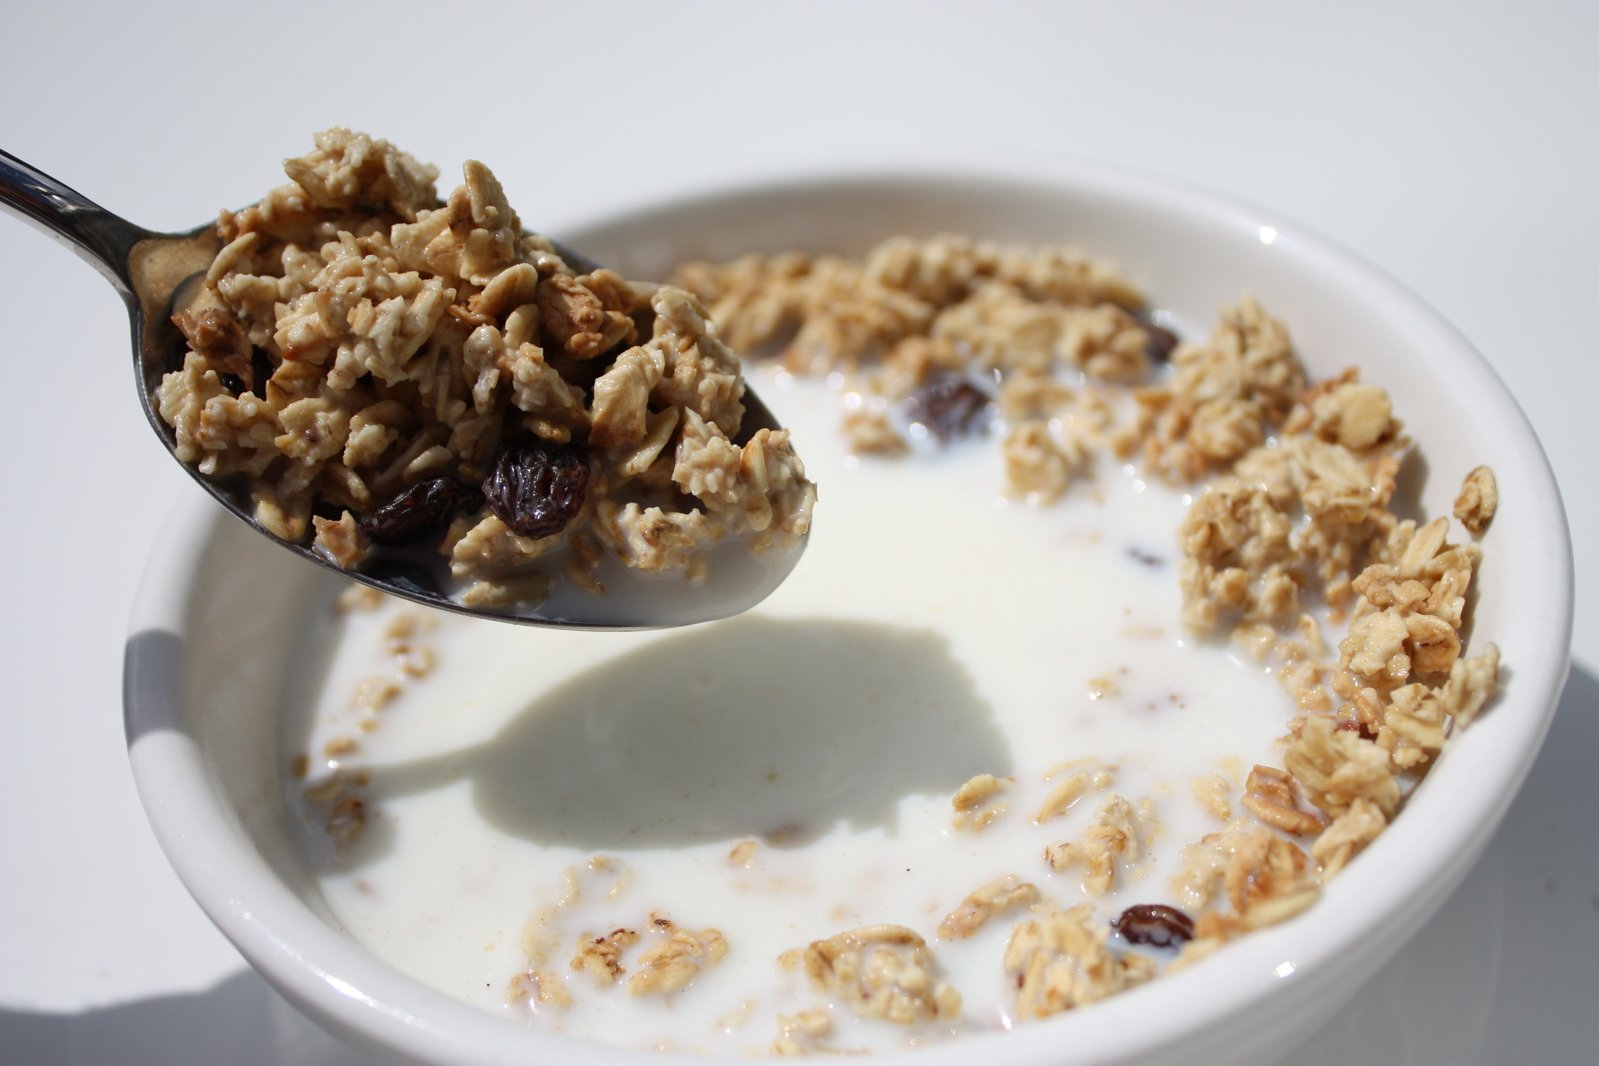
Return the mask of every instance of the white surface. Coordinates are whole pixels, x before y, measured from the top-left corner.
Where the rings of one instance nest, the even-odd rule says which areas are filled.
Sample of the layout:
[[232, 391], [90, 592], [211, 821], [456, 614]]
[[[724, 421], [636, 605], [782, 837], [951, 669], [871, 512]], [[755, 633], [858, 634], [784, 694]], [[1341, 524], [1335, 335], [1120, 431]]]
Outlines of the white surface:
[[[1464, 888], [1343, 1015], [1294, 1057], [1296, 1062], [1484, 1063], [1590, 1061], [1599, 1033], [1599, 864], [1588, 756], [1599, 743], [1599, 602], [1586, 579], [1599, 526], [1587, 438], [1599, 382], [1590, 307], [1599, 285], [1599, 140], [1591, 131], [1599, 10], [1585, 4], [1281, 5], [987, 5], [941, 15], [930, 5], [684, 5], [669, 19], [654, 5], [532, 5], [476, 18], [398, 2], [377, 7], [277, 5], [247, 12], [199, 7], [161, 19], [124, 6], [16, 4], [0, 42], [0, 144], [144, 225], [182, 228], [258, 194], [314, 129], [336, 122], [373, 130], [448, 168], [472, 154], [493, 164], [531, 223], [553, 229], [617, 205], [736, 177], [941, 152], [1103, 159], [1220, 188], [1298, 219], [1388, 269], [1454, 322], [1488, 357], [1538, 427], [1567, 497], [1579, 582], [1572, 682], [1535, 775]], [[17, 567], [2, 609], [7, 707], [0, 730], [0, 1060], [7, 1063], [360, 1062], [279, 1004], [191, 904], [160, 856], [131, 791], [119, 721], [121, 646], [138, 571], [172, 502], [192, 488], [155, 443], [134, 404], [121, 305], [93, 271], [26, 226], [0, 217], [0, 336], [9, 369], [39, 384], [15, 397], [0, 436], [11, 455], [4, 538]], [[128, 56], [160, 57], [146, 74]]]

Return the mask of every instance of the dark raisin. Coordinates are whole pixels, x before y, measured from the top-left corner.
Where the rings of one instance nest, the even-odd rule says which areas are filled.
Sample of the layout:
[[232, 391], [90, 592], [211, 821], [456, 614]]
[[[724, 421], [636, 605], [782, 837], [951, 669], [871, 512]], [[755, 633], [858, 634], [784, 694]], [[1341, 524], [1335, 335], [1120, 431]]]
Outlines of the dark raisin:
[[942, 376], [932, 380], [911, 396], [909, 404], [909, 414], [913, 421], [923, 424], [942, 442], [979, 433], [986, 428], [990, 396], [966, 378], [956, 376]]
[[482, 500], [479, 490], [456, 477], [442, 476], [418, 482], [359, 519], [360, 527], [373, 542], [386, 545], [410, 544], [442, 531], [453, 515], [459, 511], [478, 506]]
[[1142, 324], [1147, 336], [1145, 351], [1149, 359], [1154, 362], [1166, 362], [1181, 340], [1174, 331], [1147, 321]]
[[274, 374], [275, 370], [270, 357], [263, 349], [253, 347], [250, 360], [251, 374], [245, 385], [258, 396], [265, 397], [266, 393], [266, 384]]
[[1112, 924], [1117, 933], [1130, 943], [1164, 947], [1177, 946], [1193, 938], [1195, 929], [1192, 921], [1182, 910], [1163, 904], [1139, 904], [1126, 908]]
[[236, 397], [248, 390], [246, 384], [238, 375], [228, 372], [224, 372], [219, 375], [219, 379], [224, 388]]
[[503, 451], [496, 459], [483, 484], [483, 495], [492, 512], [517, 534], [534, 538], [544, 538], [558, 533], [582, 510], [589, 473], [586, 456], [579, 447], [535, 439]]

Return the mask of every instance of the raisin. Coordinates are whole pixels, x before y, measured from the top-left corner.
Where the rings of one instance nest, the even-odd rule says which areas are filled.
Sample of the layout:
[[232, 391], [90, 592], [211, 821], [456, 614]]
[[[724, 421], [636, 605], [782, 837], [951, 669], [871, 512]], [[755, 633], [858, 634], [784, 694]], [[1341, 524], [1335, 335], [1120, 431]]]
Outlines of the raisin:
[[248, 391], [246, 384], [238, 375], [228, 372], [224, 372], [219, 375], [220, 382], [227, 391], [236, 396]]
[[265, 397], [267, 383], [273, 376], [275, 369], [268, 354], [260, 348], [252, 349], [250, 364], [251, 372], [245, 383], [248, 389], [260, 397]]
[[1179, 909], [1163, 904], [1138, 904], [1127, 908], [1112, 923], [1117, 933], [1130, 943], [1163, 947], [1178, 946], [1194, 937], [1194, 925], [1189, 916]]
[[966, 378], [955, 376], [943, 376], [934, 379], [917, 391], [910, 399], [909, 412], [912, 419], [926, 426], [942, 442], [981, 432], [987, 425], [986, 413], [991, 399], [988, 395]]
[[504, 451], [496, 458], [483, 485], [483, 493], [489, 509], [517, 534], [534, 538], [544, 538], [558, 533], [582, 510], [589, 473], [586, 456], [579, 447], [535, 439]]
[[1178, 335], [1171, 330], [1146, 320], [1141, 324], [1147, 335], [1145, 350], [1147, 357], [1153, 362], [1166, 362], [1180, 341]]
[[441, 531], [455, 513], [480, 505], [481, 495], [478, 489], [455, 477], [441, 476], [418, 482], [359, 519], [360, 527], [373, 542], [386, 545], [410, 544]]

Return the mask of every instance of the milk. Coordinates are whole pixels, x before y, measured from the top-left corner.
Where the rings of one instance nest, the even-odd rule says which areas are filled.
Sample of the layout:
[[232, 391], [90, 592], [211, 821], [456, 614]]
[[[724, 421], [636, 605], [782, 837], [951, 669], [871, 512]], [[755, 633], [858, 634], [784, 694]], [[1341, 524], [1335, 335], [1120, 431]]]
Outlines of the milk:
[[[980, 884], [1014, 873], [1062, 907], [1090, 899], [1108, 920], [1130, 903], [1169, 901], [1182, 847], [1220, 826], [1192, 795], [1195, 779], [1223, 772], [1235, 788], [1252, 762], [1274, 762], [1293, 702], [1261, 666], [1180, 628], [1175, 535], [1189, 498], [1108, 457], [1052, 507], [1005, 498], [997, 440], [959, 442], [933, 454], [894, 459], [849, 456], [838, 431], [839, 386], [753, 367], [750, 381], [793, 433], [820, 496], [809, 546], [794, 575], [754, 612], [722, 622], [656, 633], [556, 632], [437, 615], [412, 640], [431, 649], [437, 665], [374, 713], [350, 704], [365, 677], [399, 675], [383, 632], [405, 605], [331, 618], [307, 633], [305, 679], [285, 696], [285, 756], [309, 754], [313, 782], [337, 764], [369, 771], [371, 816], [360, 842], [338, 857], [300, 796], [306, 781], [287, 783], [289, 809], [305, 813], [304, 846], [332, 913], [367, 949], [431, 987], [525, 1025], [603, 1043], [741, 1055], [769, 1049], [781, 1015], [828, 1003], [799, 972], [778, 965], [783, 952], [867, 923], [898, 923], [921, 934], [965, 1004], [958, 1022], [904, 1027], [833, 1011], [835, 1048], [895, 1048], [934, 1039], [951, 1030], [1008, 1027], [1011, 998], [999, 959], [1019, 911], [1000, 915], [968, 939], [939, 940], [938, 923]], [[645, 934], [622, 965], [653, 941], [646, 930], [658, 915], [689, 931], [720, 930], [729, 951], [673, 997], [635, 997], [569, 967], [580, 940], [628, 927]], [[1086, 895], [1080, 868], [1054, 872], [1042, 858], [1046, 844], [1079, 838], [1112, 791], [1153, 811], [1145, 858], [1120, 871], [1111, 895]], [[1005, 811], [982, 830], [956, 828], [951, 798], [966, 780], [984, 772], [1006, 780]], [[568, 991], [570, 1006], [507, 1001], [507, 982], [530, 967], [529, 949], [548, 952], [540, 971]], [[1114, 781], [1040, 824], [1034, 818], [1062, 776], [1080, 768], [1108, 770]], [[355, 737], [356, 750], [329, 760], [323, 748], [332, 737]]]

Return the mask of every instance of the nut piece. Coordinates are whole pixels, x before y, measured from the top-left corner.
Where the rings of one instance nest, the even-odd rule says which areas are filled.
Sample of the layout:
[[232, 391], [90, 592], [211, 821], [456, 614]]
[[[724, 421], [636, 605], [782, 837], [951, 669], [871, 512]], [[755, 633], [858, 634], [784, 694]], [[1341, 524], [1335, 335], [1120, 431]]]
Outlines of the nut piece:
[[934, 959], [924, 940], [912, 930], [896, 925], [869, 925], [812, 943], [800, 953], [799, 961], [814, 987], [837, 998], [863, 1016], [907, 1025], [924, 1020], [952, 1019], [960, 1013], [961, 996], [950, 984], [936, 979]]

